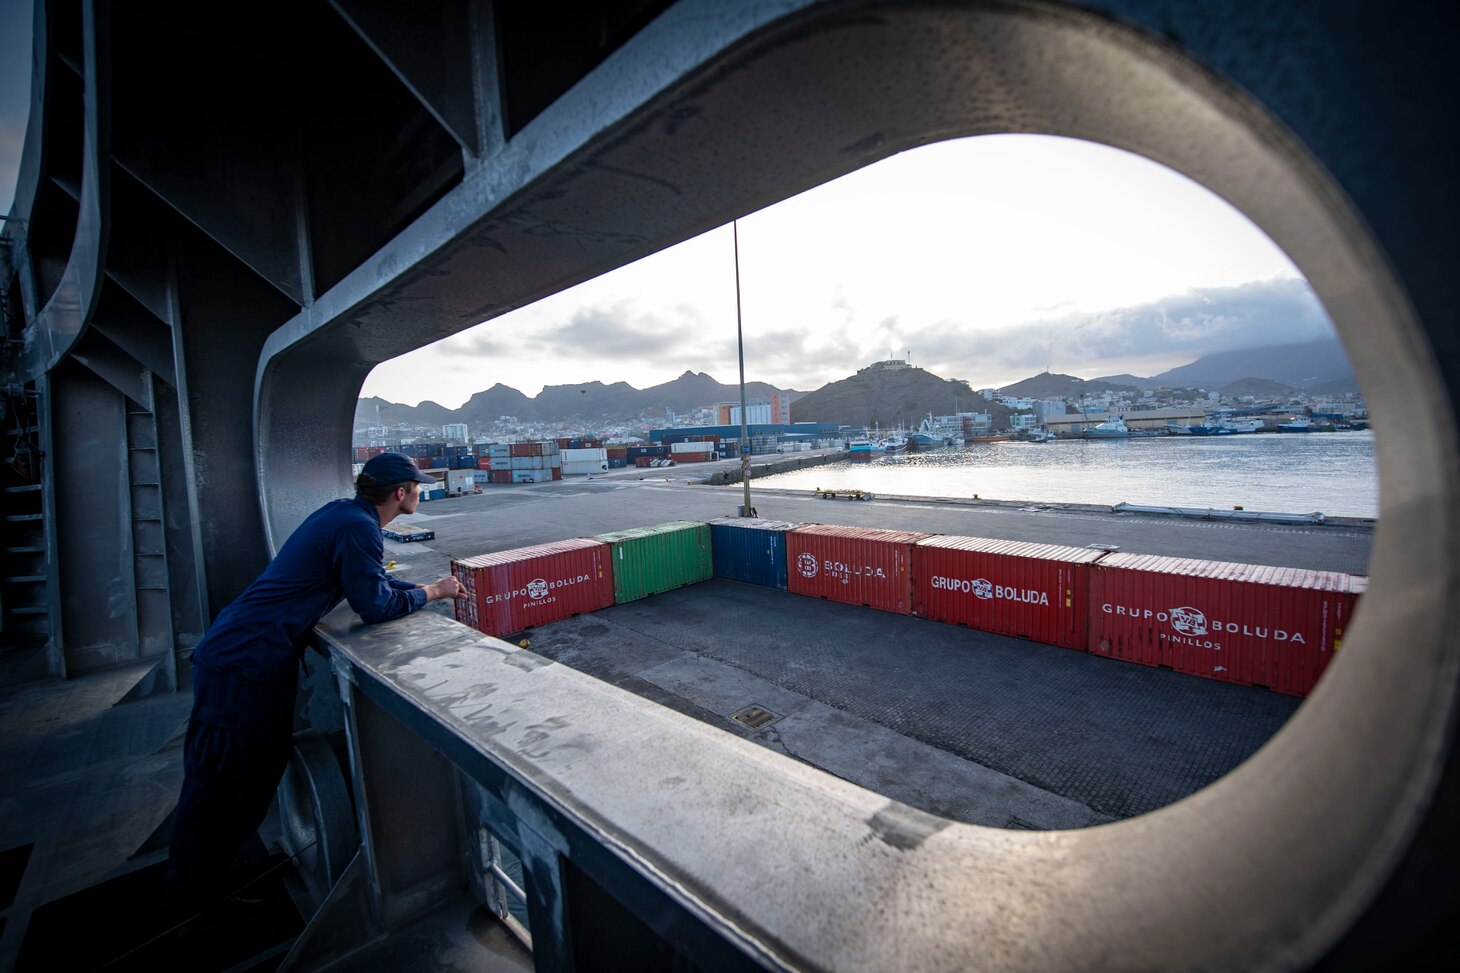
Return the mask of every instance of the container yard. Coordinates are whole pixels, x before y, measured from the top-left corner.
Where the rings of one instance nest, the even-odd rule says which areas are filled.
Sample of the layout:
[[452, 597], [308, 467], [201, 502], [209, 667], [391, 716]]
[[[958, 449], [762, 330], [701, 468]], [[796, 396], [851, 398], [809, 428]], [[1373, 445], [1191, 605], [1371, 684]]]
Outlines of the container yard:
[[[452, 561], [452, 571], [473, 593], [471, 604], [457, 603], [457, 619], [492, 635], [508, 634], [592, 608], [553, 608], [559, 575], [594, 581], [620, 605], [717, 577], [885, 612], [909, 615], [1212, 679], [1302, 696], [1310, 693], [1340, 645], [1368, 579], [1342, 573], [1112, 552], [1105, 550], [829, 524], [793, 524], [747, 518], [747, 523], [678, 521], [561, 542], [569, 546], [519, 549]], [[548, 559], [592, 550], [578, 575]], [[549, 609], [541, 616], [488, 607], [516, 603]], [[718, 556], [711, 550], [717, 538], [726, 550]]]
[[[480, 590], [543, 595], [553, 584], [527, 548], [453, 562], [458, 577], [474, 572], [475, 624], [460, 607], [456, 617], [494, 635], [529, 638], [532, 650], [929, 812], [994, 827], [1033, 829], [1084, 827], [1149, 811], [1198, 791], [1247, 758], [1288, 718], [1331, 660], [1332, 651], [1293, 652], [1294, 647], [1336, 648], [1366, 585], [1365, 577], [1335, 572], [1112, 552], [1105, 545], [1081, 546], [761, 518], [720, 518], [651, 525], [569, 542], [581, 551], [611, 545], [595, 608], [583, 601], [540, 614], [485, 620]], [[1176, 620], [1190, 628], [1203, 612], [1210, 632], [1269, 640], [1290, 650], [1280, 658], [1255, 652], [1237, 679], [1213, 666], [1227, 646], [1192, 647], [1189, 656], [1117, 646], [1170, 644], [1155, 628]], [[905, 524], [919, 512], [906, 503], [876, 503], [888, 521]], [[518, 574], [487, 582], [486, 564], [517, 564]], [[1255, 607], [1267, 623], [1239, 619], [1232, 605]], [[1130, 603], [1118, 614], [1110, 599]]]

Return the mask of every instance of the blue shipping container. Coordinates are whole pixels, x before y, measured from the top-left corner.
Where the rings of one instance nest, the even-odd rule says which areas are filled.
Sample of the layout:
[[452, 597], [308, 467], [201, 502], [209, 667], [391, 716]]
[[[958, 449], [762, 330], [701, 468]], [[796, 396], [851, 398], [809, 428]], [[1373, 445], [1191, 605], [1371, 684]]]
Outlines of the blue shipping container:
[[803, 525], [753, 518], [728, 518], [710, 522], [713, 576], [785, 590], [787, 587], [786, 532]]

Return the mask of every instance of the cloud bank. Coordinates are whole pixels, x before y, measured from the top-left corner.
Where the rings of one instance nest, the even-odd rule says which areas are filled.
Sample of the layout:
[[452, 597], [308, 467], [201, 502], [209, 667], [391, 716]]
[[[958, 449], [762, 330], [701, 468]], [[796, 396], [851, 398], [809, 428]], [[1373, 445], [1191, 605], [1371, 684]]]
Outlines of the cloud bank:
[[[1014, 380], [1045, 368], [1085, 375], [1104, 374], [1142, 362], [1152, 373], [1213, 352], [1289, 344], [1332, 335], [1332, 324], [1305, 280], [1285, 277], [1230, 286], [1198, 288], [1142, 304], [1095, 312], [1069, 313], [995, 331], [954, 320], [909, 329], [894, 315], [875, 322], [860, 321], [855, 307], [843, 304], [835, 309], [838, 320], [819, 326], [790, 326], [746, 336], [748, 378], [811, 389], [875, 360], [911, 352], [914, 363], [945, 376], [965, 378], [978, 385]], [[453, 357], [505, 359], [555, 359], [596, 364], [605, 382], [645, 364], [675, 374], [687, 368], [729, 378], [738, 368], [734, 335], [718, 324], [711, 328], [697, 308], [684, 304], [669, 310], [643, 311], [630, 298], [610, 304], [579, 307], [564, 320], [501, 331], [488, 324], [453, 341]]]

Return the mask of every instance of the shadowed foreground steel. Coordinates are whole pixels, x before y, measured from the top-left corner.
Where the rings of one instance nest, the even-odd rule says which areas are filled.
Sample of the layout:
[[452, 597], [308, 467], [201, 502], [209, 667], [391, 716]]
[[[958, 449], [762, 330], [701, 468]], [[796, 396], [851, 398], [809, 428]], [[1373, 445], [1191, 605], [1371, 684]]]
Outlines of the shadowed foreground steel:
[[1460, 389], [1451, 45], [1425, 4], [1099, 0], [1079, 6], [1032, 2], [629, 3], [573, 13], [491, 2], [268, 4], [219, 26], [204, 7], [55, 0], [38, 13], [32, 115], [0, 279], [7, 322], [6, 381], [34, 393], [46, 466], [39, 531], [49, 555], [30, 615], [6, 607], [7, 672], [64, 674], [155, 658], [154, 690], [171, 690], [211, 612], [234, 596], [311, 508], [349, 488], [348, 441], [357, 390], [372, 366], [909, 147], [955, 136], [1026, 131], [1092, 139], [1143, 154], [1200, 181], [1259, 224], [1303, 271], [1339, 329], [1374, 414], [1383, 491], [1369, 595], [1320, 687], [1269, 745], [1218, 784], [1160, 812], [1083, 832], [1019, 833], [952, 824], [805, 768], [431, 614], [365, 630], [339, 614], [323, 626], [344, 695], [362, 847], [289, 960], [301, 970], [453, 906], [465, 881], [491, 901], [491, 835], [522, 852], [534, 960], [540, 970], [614, 966], [619, 955], [720, 967], [991, 970], [1375, 968], [1455, 946], [1454, 924], [1442, 913], [1456, 865], [1457, 481], [1456, 392]]

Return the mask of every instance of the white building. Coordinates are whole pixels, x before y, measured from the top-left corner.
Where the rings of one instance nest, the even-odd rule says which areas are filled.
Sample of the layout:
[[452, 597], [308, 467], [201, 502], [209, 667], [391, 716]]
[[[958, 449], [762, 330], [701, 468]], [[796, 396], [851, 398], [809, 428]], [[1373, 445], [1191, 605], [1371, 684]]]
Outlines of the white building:
[[[778, 420], [772, 418], [772, 404], [768, 402], [746, 404], [746, 424], [769, 424]], [[730, 419], [730, 424], [738, 426], [741, 422], [741, 411], [739, 405], [734, 405], [729, 409]]]
[[468, 428], [466, 424], [462, 423], [452, 423], [442, 425], [442, 436], [449, 441], [455, 441], [464, 443], [468, 442]]
[[1057, 397], [1049, 397], [1035, 402], [1033, 406], [1034, 413], [1042, 422], [1046, 417], [1064, 415], [1067, 410], [1065, 399]]

